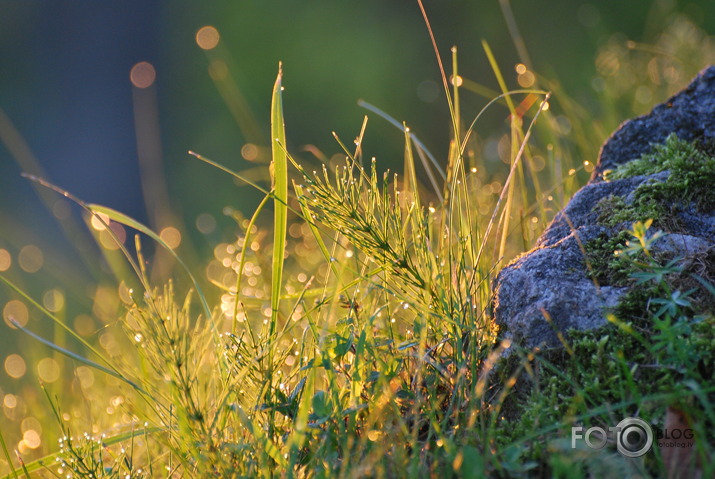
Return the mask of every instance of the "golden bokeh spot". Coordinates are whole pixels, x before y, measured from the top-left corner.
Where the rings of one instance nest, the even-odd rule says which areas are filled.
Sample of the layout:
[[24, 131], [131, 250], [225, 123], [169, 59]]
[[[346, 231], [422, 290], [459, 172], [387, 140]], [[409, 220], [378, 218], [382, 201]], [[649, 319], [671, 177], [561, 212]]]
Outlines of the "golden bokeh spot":
[[90, 336], [97, 330], [95, 322], [89, 315], [81, 314], [76, 317], [73, 323], [74, 330], [80, 335], [84, 337]]
[[31, 245], [25, 245], [20, 251], [18, 258], [18, 262], [23, 271], [30, 273], [37, 272], [42, 266], [44, 262], [44, 257], [42, 251], [37, 246]]
[[527, 67], [523, 64], [520, 63], [515, 66], [515, 71], [518, 73], [516, 74], [522, 75], [527, 72]]
[[41, 444], [41, 440], [40, 436], [37, 431], [31, 429], [27, 431], [23, 434], [23, 440], [26, 446], [31, 449], [35, 449], [39, 448]]
[[103, 213], [94, 213], [91, 218], [91, 225], [95, 230], [100, 231], [104, 231], [110, 223], [109, 216]]
[[117, 242], [124, 244], [126, 240], [126, 232], [123, 226], [116, 222], [109, 222], [109, 230], [105, 229], [100, 232], [99, 239], [103, 247], [109, 250], [116, 250], [120, 249], [120, 245]]
[[63, 293], [56, 289], [52, 289], [43, 294], [43, 304], [45, 308], [51, 312], [55, 313], [61, 311], [65, 304], [65, 298]]
[[526, 71], [522, 74], [518, 75], [517, 81], [522, 88], [528, 88], [534, 85], [535, 81], [535, 75], [530, 71]]
[[12, 263], [12, 259], [10, 254], [7, 250], [3, 249], [0, 249], [0, 272], [2, 272], [7, 271], [10, 267]]
[[60, 368], [58, 363], [55, 359], [47, 357], [40, 360], [37, 365], [37, 371], [39, 376], [41, 380], [47, 383], [52, 383], [59, 379], [60, 373]]
[[135, 87], [142, 89], [150, 87], [155, 82], [156, 76], [156, 72], [153, 66], [147, 62], [140, 62], [133, 66], [130, 72], [130, 80]]
[[18, 401], [17, 396], [16, 396], [12, 394], [8, 394], [4, 396], [3, 401], [3, 405], [7, 408], [12, 409], [18, 406]]
[[451, 84], [457, 87], [460, 87], [463, 83], [463, 79], [461, 76], [457, 75], [458, 76], [451, 76], [450, 79]]
[[160, 238], [172, 249], [176, 249], [181, 243], [182, 238], [179, 230], [174, 227], [169, 226], [163, 229], [160, 233]]
[[27, 444], [23, 438], [18, 444], [17, 447], [18, 452], [22, 454], [28, 454], [32, 451], [31, 450]]
[[218, 45], [220, 39], [220, 35], [218, 31], [215, 27], [211, 26], [204, 26], [197, 31], [196, 36], [196, 41], [200, 48], [206, 50], [210, 50], [214, 48]]
[[6, 373], [11, 377], [16, 379], [20, 378], [25, 375], [26, 371], [26, 365], [24, 359], [20, 355], [16, 354], [11, 354], [5, 359], [4, 366]]
[[25, 304], [19, 300], [8, 301], [3, 309], [3, 317], [5, 321], [10, 327], [15, 328], [12, 322], [13, 321], [24, 327], [27, 323], [29, 318], [29, 313]]
[[367, 434], [368, 439], [373, 442], [379, 440], [382, 435], [382, 432], [378, 430], [370, 430]]

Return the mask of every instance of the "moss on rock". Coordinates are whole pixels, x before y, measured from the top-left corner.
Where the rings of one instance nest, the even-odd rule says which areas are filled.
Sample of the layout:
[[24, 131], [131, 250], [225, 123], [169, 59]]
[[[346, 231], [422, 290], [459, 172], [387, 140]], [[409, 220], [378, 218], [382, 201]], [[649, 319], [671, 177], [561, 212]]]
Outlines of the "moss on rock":
[[679, 139], [675, 134], [671, 134], [663, 144], [653, 146], [653, 152], [621, 165], [616, 169], [605, 174], [606, 181], [612, 181], [637, 176], [652, 176], [664, 172], [667, 176], [662, 182], [659, 178], [640, 184], [629, 198], [610, 196], [601, 200], [596, 207], [599, 221], [613, 228], [624, 222], [644, 221], [652, 218], [656, 226], [669, 232], [677, 232], [683, 229], [677, 217], [679, 211], [693, 204], [698, 212], [709, 213], [715, 210], [715, 195], [712, 190], [715, 183], [715, 157], [711, 156], [712, 147], [695, 142], [687, 142]]
[[[645, 182], [627, 196], [607, 196], [595, 208], [600, 225], [608, 230], [584, 244], [586, 268], [590, 277], [599, 284], [629, 288], [609, 317], [611, 323], [606, 327], [584, 331], [569, 330], [567, 346], [521, 357], [514, 353], [501, 364], [496, 374], [504, 381], [517, 370], [524, 370], [512, 393], [502, 404], [503, 443], [519, 441], [527, 446], [522, 453], [538, 463], [546, 475], [545, 456], [555, 457], [548, 444], [569, 434], [571, 424], [607, 427], [628, 416], [640, 416], [656, 427], [664, 427], [665, 413], [669, 406], [677, 405], [688, 410], [705, 440], [712, 441], [715, 420], [711, 412], [715, 406], [715, 391], [711, 388], [715, 363], [715, 317], [713, 313], [715, 295], [693, 278], [694, 273], [706, 282], [715, 277], [715, 248], [711, 247], [685, 263], [671, 251], [649, 251], [655, 241], [652, 231], [642, 228], [640, 239], [630, 229], [634, 222], [652, 219], [654, 228], [669, 233], [684, 231], [678, 215], [684, 209], [694, 209], [706, 215], [715, 211], [715, 160], [712, 148], [680, 140], [672, 134], [664, 144], [653, 147], [652, 153], [620, 166], [606, 177], [613, 181], [639, 175], [653, 176], [653, 180]], [[652, 455], [645, 457], [651, 470], [658, 470], [657, 460]], [[645, 245], [638, 250], [638, 240]]]

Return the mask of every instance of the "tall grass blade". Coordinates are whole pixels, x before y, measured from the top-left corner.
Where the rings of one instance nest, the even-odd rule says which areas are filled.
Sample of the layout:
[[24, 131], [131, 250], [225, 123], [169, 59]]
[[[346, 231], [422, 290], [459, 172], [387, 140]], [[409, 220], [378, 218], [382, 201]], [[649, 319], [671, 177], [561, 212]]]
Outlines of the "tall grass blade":
[[286, 242], [288, 185], [287, 154], [284, 148], [286, 144], [282, 102], [282, 67], [279, 63], [279, 70], [274, 87], [271, 106], [271, 131], [272, 159], [271, 167], [274, 198], [274, 235], [272, 269], [271, 289], [272, 293], [271, 300], [271, 316], [270, 333], [271, 339], [275, 332], [279, 309]]

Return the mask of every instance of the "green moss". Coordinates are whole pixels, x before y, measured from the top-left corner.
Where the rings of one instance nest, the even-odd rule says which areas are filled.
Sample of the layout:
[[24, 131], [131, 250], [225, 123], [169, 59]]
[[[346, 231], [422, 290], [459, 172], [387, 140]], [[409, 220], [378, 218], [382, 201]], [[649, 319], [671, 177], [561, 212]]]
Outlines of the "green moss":
[[673, 208], [673, 204], [663, 203], [653, 198], [650, 188], [655, 186], [655, 183], [647, 183], [639, 186], [635, 191], [633, 200], [629, 205], [623, 197], [612, 195], [600, 200], [595, 207], [599, 222], [610, 227], [615, 227], [625, 223], [629, 224], [635, 221], [645, 221], [652, 218], [659, 228], [666, 224], [669, 230], [678, 230], [676, 212]]
[[615, 236], [611, 237], [604, 233], [585, 244], [584, 248], [586, 252], [586, 264], [589, 277], [596, 280], [599, 285], [603, 285], [624, 286], [630, 282], [630, 275], [633, 271], [632, 261], [616, 253], [624, 248], [626, 243], [630, 238], [630, 234], [626, 231], [622, 231]]
[[625, 221], [642, 221], [651, 218], [658, 227], [670, 231], [679, 229], [676, 214], [682, 208], [692, 204], [701, 212], [709, 212], [715, 209], [715, 193], [712, 187], [715, 182], [715, 161], [710, 148], [697, 142], [687, 142], [679, 139], [675, 134], [670, 134], [663, 144], [653, 146], [652, 152], [622, 165], [605, 175], [608, 181], [643, 175], [651, 175], [665, 171], [669, 172], [667, 180], [661, 182], [651, 181], [643, 183], [635, 190], [632, 203], [626, 203], [623, 197], [610, 197], [602, 199], [596, 206], [600, 221], [610, 226], [615, 226]]

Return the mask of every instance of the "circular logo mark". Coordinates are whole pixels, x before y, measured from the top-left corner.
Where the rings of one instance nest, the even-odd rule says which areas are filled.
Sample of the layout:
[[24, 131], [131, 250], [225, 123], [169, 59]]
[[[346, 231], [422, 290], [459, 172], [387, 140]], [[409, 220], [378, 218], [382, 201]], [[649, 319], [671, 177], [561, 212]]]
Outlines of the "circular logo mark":
[[639, 457], [648, 452], [652, 445], [653, 441], [653, 433], [651, 427], [644, 420], [637, 418], [630, 417], [622, 420], [617, 426], [616, 441], [617, 449], [622, 455], [633, 458]]

